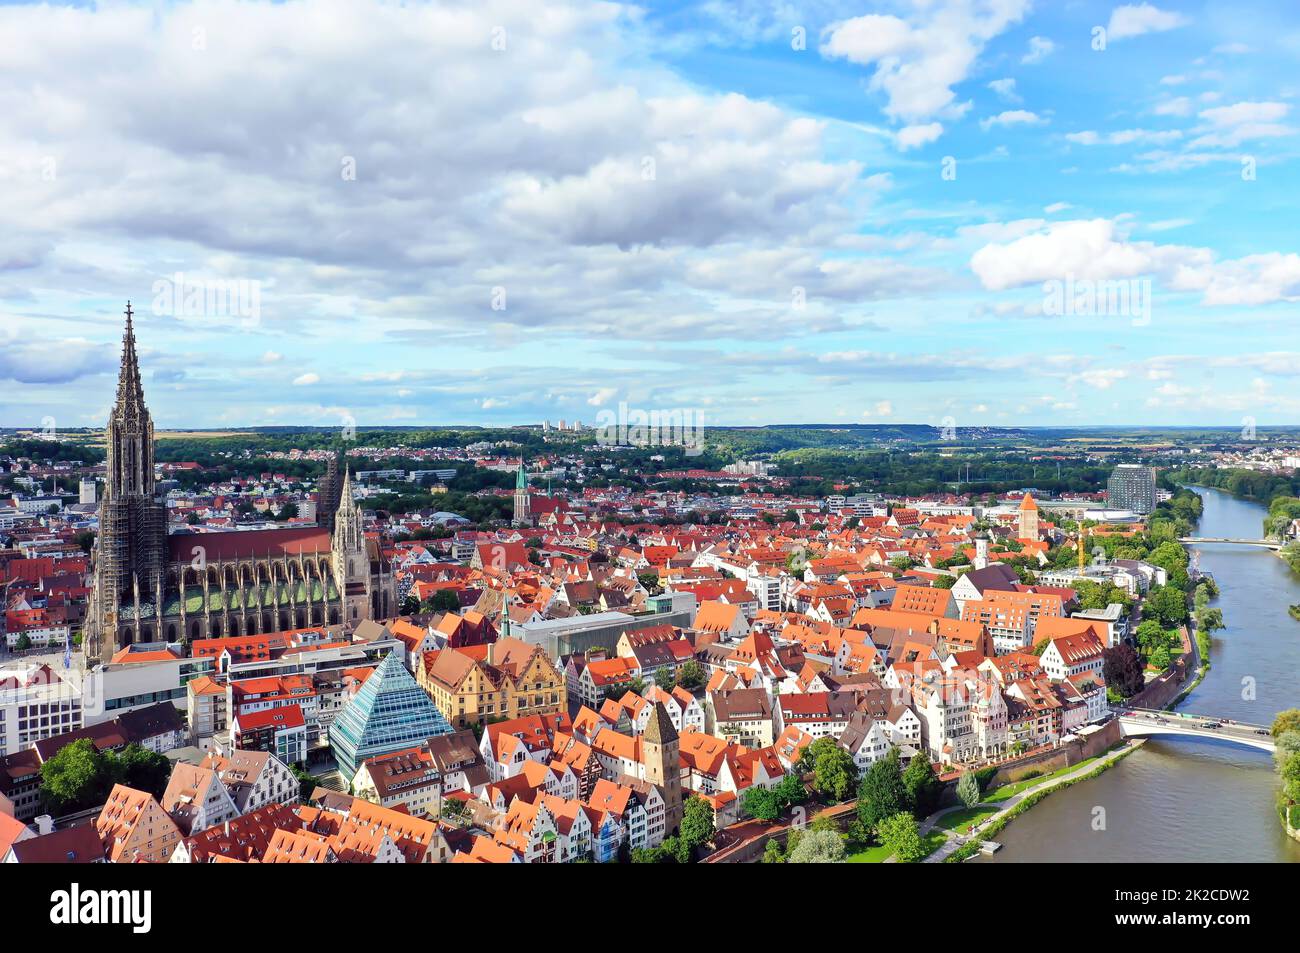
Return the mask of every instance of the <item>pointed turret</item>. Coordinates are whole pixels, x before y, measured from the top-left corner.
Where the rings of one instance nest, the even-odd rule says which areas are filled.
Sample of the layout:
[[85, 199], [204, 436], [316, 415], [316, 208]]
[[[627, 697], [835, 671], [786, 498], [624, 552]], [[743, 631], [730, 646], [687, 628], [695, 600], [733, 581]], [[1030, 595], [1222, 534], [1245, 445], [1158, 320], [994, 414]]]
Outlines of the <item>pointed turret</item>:
[[125, 311], [126, 321], [123, 337], [123, 342], [115, 409], [120, 413], [132, 413], [139, 414], [144, 412], [144, 399], [133, 326], [133, 312], [129, 300]]

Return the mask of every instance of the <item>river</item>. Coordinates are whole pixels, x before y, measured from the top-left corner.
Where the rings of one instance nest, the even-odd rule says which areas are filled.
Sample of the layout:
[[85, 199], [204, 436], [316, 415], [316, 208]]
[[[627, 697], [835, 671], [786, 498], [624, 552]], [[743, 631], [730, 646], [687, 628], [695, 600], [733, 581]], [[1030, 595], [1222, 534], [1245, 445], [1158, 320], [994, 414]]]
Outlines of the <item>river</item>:
[[[996, 838], [1004, 849], [982, 862], [1050, 861], [1055, 862], [1300, 862], [1300, 844], [1285, 836], [1274, 807], [1277, 782], [1270, 755], [1207, 739], [1154, 739], [1100, 776], [1052, 794], [1008, 825]], [[1290, 618], [1287, 605], [1300, 602], [1300, 581], [1277, 555], [1262, 548], [1221, 544], [1198, 546], [1201, 570], [1212, 573], [1221, 587], [1220, 607], [1227, 627], [1213, 639], [1211, 671], [1179, 709], [1267, 725], [1279, 709], [1300, 706], [1300, 623]], [[1225, 538], [1260, 538], [1265, 508], [1216, 490], [1197, 489], [1205, 504], [1198, 535]], [[1249, 679], [1254, 681], [1255, 699], [1249, 699]]]

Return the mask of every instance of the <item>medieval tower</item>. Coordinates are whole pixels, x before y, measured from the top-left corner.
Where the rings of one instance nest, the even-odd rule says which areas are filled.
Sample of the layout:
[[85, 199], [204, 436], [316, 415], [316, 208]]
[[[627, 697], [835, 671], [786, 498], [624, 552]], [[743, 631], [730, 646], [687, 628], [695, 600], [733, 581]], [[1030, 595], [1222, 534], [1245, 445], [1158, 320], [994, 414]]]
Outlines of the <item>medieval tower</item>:
[[646, 781], [658, 787], [665, 801], [665, 830], [667, 834], [675, 834], [680, 825], [683, 814], [683, 803], [679, 754], [679, 736], [663, 703], [656, 702], [641, 739]]
[[1027, 492], [1020, 505], [1018, 513], [1018, 538], [1036, 541], [1039, 539], [1039, 510], [1038, 505], [1031, 494]]

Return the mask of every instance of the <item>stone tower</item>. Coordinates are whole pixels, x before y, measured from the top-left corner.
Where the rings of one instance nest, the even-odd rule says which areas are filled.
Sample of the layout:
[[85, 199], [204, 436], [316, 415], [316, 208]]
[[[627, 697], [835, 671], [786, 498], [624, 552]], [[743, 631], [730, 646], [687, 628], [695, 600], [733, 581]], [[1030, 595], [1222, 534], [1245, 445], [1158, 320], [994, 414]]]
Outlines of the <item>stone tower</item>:
[[345, 472], [340, 488], [340, 502], [335, 518], [332, 542], [332, 551], [335, 580], [343, 602], [343, 621], [349, 632], [362, 620], [371, 618], [370, 568], [364, 531], [363, 515], [353, 496], [349, 467]]
[[328, 461], [327, 470], [318, 485], [317, 522], [319, 526], [332, 529], [334, 525], [334, 520], [340, 504], [341, 483], [338, 459], [336, 455]]
[[514, 510], [513, 523], [520, 526], [525, 525], [531, 525], [531, 503], [528, 490], [526, 470], [522, 458], [517, 474], [516, 487], [514, 495]]
[[95, 576], [87, 631], [88, 657], [105, 663], [123, 645], [160, 638], [159, 623], [167, 558], [167, 515], [165, 505], [156, 495], [154, 476], [154, 427], [144, 400], [132, 320], [134, 314], [128, 301], [116, 400], [106, 430], [107, 454], [105, 485], [99, 509], [99, 532], [94, 552]]
[[1031, 494], [1027, 492], [1022, 501], [1019, 508], [1019, 524], [1018, 539], [1039, 540], [1039, 508]]
[[646, 781], [658, 787], [665, 801], [665, 830], [667, 834], [675, 834], [682, 820], [683, 808], [679, 753], [679, 736], [663, 703], [656, 702], [642, 736], [642, 752]]

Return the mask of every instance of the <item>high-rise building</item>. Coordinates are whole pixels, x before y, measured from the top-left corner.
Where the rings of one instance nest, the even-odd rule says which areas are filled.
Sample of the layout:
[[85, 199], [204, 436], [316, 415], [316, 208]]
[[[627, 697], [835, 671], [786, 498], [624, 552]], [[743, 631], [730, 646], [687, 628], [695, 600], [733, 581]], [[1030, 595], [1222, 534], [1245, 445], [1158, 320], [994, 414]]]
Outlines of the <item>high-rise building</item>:
[[406, 669], [396, 652], [390, 652], [366, 680], [330, 726], [328, 735], [341, 775], [350, 782], [366, 759], [424, 743], [430, 738], [453, 732], [447, 719]]
[[97, 501], [97, 489], [95, 479], [81, 479], [79, 486], [79, 503], [83, 505], [94, 505]]
[[1133, 464], [1118, 464], [1108, 480], [1108, 505], [1110, 509], [1125, 510], [1144, 515], [1153, 512], [1157, 503], [1156, 484], [1156, 473], [1154, 468]]

